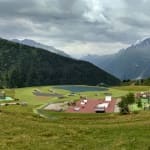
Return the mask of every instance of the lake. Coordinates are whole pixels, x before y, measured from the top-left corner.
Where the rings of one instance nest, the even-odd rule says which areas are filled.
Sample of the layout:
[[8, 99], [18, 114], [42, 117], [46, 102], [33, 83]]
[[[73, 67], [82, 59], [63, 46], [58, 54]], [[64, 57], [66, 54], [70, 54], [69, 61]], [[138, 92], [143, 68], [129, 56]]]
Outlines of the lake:
[[74, 93], [77, 92], [81, 92], [96, 91], [105, 91], [108, 89], [104, 87], [89, 86], [85, 86], [71, 85], [64, 85], [62, 86], [56, 86], [53, 88], [58, 89], [62, 89], [70, 91]]

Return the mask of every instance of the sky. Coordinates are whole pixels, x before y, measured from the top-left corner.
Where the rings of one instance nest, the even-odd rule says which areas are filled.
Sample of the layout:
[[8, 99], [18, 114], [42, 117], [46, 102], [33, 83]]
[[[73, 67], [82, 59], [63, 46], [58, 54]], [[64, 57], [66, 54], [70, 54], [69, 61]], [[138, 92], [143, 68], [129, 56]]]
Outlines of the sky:
[[75, 57], [80, 57], [84, 55], [91, 54], [95, 54], [99, 55], [108, 54], [116, 52], [122, 48], [126, 48], [137, 40], [150, 36], [150, 0], [0, 0], [0, 37], [8, 39], [23, 39], [28, 38], [45, 44], [50, 45], [62, 50], [71, 55]]

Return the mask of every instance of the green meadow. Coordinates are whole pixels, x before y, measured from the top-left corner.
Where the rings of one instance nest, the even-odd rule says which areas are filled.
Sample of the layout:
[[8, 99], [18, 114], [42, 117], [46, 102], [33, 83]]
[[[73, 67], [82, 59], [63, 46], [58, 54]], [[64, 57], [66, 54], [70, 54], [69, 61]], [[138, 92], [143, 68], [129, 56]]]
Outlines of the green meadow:
[[[108, 88], [108, 90], [104, 91], [92, 91], [82, 92], [78, 92], [73, 95], [69, 95], [73, 92], [67, 90], [61, 89], [55, 89], [55, 86], [42, 86], [38, 87], [28, 87], [24, 88], [8, 89], [5, 90], [7, 95], [12, 96], [12, 97], [21, 100], [19, 101], [24, 101], [31, 105], [39, 105], [44, 104], [50, 102], [70, 101], [75, 101], [79, 100], [80, 96], [85, 96], [89, 98], [104, 98], [106, 92], [107, 93], [112, 93], [112, 96], [115, 97], [119, 97], [127, 94], [128, 92], [128, 90], [120, 89], [117, 87]], [[55, 92], [55, 93], [62, 94], [63, 97], [62, 98], [54, 97], [39, 97], [35, 96], [32, 92], [37, 89], [40, 90], [42, 92], [48, 93], [50, 89], [51, 90]]]
[[21, 106], [8, 106], [1, 108], [0, 116], [0, 133], [0, 149], [3, 150], [25, 150], [23, 149], [30, 150], [78, 150], [127, 150], [149, 150], [150, 146], [150, 141], [149, 143], [150, 135], [150, 112], [148, 111], [137, 114], [128, 115], [122, 116], [118, 114], [77, 114], [55, 113], [50, 113], [51, 118], [47, 119], [42, 118], [37, 115], [33, 114], [33, 107], [29, 106], [25, 107]]
[[[38, 109], [37, 112], [44, 115], [46, 118], [41, 117], [32, 111], [41, 106], [51, 102], [57, 102], [66, 101], [79, 100], [80, 96], [86, 96], [89, 98], [104, 98], [105, 93], [112, 93], [113, 97], [117, 98], [121, 96], [125, 95], [130, 92], [133, 92], [149, 90], [150, 87], [136, 86], [112, 87], [105, 91], [93, 91], [73, 93], [73, 95], [71, 95], [72, 92], [66, 90], [60, 89], [55, 89], [54, 86], [42, 86], [40, 87], [33, 87], [10, 89], [6, 89], [6, 94], [22, 101], [27, 102], [27, 106], [16, 105], [10, 106], [0, 106], [0, 150], [58, 150], [126, 150], [150, 150], [150, 111], [142, 111], [134, 113], [127, 115], [122, 115], [113, 113], [107, 114], [74, 114], [62, 112], [60, 113], [48, 111], [44, 111], [43, 109]], [[43, 97], [40, 98], [34, 95], [32, 92], [37, 89], [41, 91], [46, 93], [50, 90], [56, 93], [63, 95], [62, 98], [54, 97], [45, 98]]]

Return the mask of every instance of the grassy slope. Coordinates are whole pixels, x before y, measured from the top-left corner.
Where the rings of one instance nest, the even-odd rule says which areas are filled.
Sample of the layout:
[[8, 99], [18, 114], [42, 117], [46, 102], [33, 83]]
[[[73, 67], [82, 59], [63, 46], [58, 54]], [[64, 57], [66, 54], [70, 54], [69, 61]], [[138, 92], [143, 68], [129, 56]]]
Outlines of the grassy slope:
[[[39, 105], [50, 102], [54, 102], [58, 100], [57, 99], [56, 97], [51, 97], [43, 98], [43, 99], [34, 95], [32, 92], [36, 89], [38, 89], [42, 91], [43, 92], [49, 93], [48, 92], [48, 90], [53, 88], [49, 86], [42, 86], [40, 87], [33, 87], [21, 88], [15, 89], [15, 97], [20, 99], [21, 101], [25, 101], [29, 103], [27, 104], [34, 105]], [[58, 90], [56, 91], [55, 92], [65, 95], [68, 93], [70, 93], [64, 90]]]
[[113, 97], [119, 97], [128, 93], [128, 91], [122, 90], [121, 90], [118, 88], [111, 88], [107, 91], [103, 91], [87, 92], [83, 92], [79, 93], [74, 96], [66, 96], [71, 93], [70, 92], [65, 90], [57, 89], [54, 90], [56, 91], [54, 92], [59, 93], [65, 96], [65, 98], [63, 99], [59, 99], [55, 97], [51, 97], [42, 99], [41, 97], [41, 99], [37, 97], [32, 94], [33, 90], [38, 88], [39, 89], [43, 92], [48, 92], [48, 89], [53, 89], [52, 87], [48, 86], [43, 86], [39, 87], [35, 87], [21, 88], [15, 89], [15, 97], [20, 99], [21, 101], [25, 101], [29, 103], [27, 104], [35, 105], [39, 105], [50, 102], [66, 101], [75, 100], [79, 100], [80, 96], [80, 95], [85, 96], [87, 96], [89, 98], [104, 98], [104, 93], [108, 92], [112, 93]]
[[149, 91], [150, 90], [150, 86], [139, 86], [132, 85], [128, 86], [125, 86], [113, 87], [118, 90], [119, 89], [120, 90], [132, 92], [133, 90], [133, 92], [136, 91]]
[[55, 116], [57, 120], [48, 120], [40, 118], [32, 113], [32, 107], [13, 106], [3, 107], [2, 111], [0, 114], [0, 122], [4, 122], [0, 126], [0, 150], [18, 150], [22, 149], [31, 150], [56, 150], [68, 150], [66, 149], [75, 150], [79, 150], [83, 149], [88, 150], [118, 150], [122, 149], [127, 150], [147, 150], [150, 146], [149, 140], [150, 138], [150, 119], [149, 121], [150, 112], [143, 112], [143, 113], [125, 116], [121, 116], [112, 114], [89, 114], [85, 115], [77, 114], [51, 113], [51, 115]]
[[[52, 98], [41, 100], [37, 99], [31, 92], [38, 87], [31, 87], [29, 88], [25, 88], [15, 89], [15, 93], [15, 97], [28, 102], [30, 105], [26, 107], [18, 106], [13, 106], [1, 107], [2, 111], [0, 114], [0, 122], [2, 122], [0, 125], [0, 150], [18, 150], [23, 149], [30, 150], [34, 149], [39, 150], [47, 150], [54, 149], [64, 150], [69, 149], [78, 150], [82, 149], [89, 150], [87, 149], [97, 150], [101, 149], [108, 150], [111, 148], [111, 150], [118, 150], [122, 149], [127, 150], [147, 150], [150, 146], [149, 142], [150, 136], [150, 112], [141, 112], [138, 114], [134, 114], [125, 116], [121, 116], [116, 114], [76, 114], [58, 113], [54, 113], [46, 111], [41, 112], [48, 116], [49, 120], [41, 118], [33, 113], [33, 109], [36, 105], [40, 105], [52, 101], [68, 100], [79, 99], [79, 95], [74, 96], [63, 99]], [[111, 92], [115, 98], [124, 95], [130, 91], [134, 91], [134, 92], [142, 90], [142, 91], [150, 89], [147, 87], [139, 87], [130, 86], [126, 87], [119, 87], [111, 88], [106, 92]], [[92, 98], [103, 98], [105, 91], [101, 92], [85, 92], [79, 94], [85, 95]], [[69, 94], [70, 92], [63, 90], [58, 90], [57, 88], [56, 92], [65, 95]], [[46, 86], [47, 87], [39, 87], [37, 88], [46, 93], [50, 87]], [[13, 89], [11, 94], [9, 89], [9, 95], [14, 93]]]

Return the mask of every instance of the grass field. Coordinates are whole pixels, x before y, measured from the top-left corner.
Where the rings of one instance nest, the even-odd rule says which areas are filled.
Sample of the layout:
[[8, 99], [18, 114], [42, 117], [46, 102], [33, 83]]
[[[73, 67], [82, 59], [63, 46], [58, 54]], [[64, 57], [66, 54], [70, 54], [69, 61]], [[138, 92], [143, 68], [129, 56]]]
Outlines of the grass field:
[[149, 91], [150, 90], [150, 86], [139, 86], [132, 85], [128, 86], [125, 86], [113, 87], [118, 90], [118, 89], [121, 90], [130, 92], [141, 91]]
[[[7, 107], [3, 107], [0, 116], [0, 142], [0, 149], [3, 150], [36, 150], [72, 150], [133, 150], [150, 150], [150, 141], [149, 143], [150, 135], [150, 112], [142, 112], [138, 114], [127, 115], [123, 116], [112, 114], [83, 114], [85, 115], [77, 114], [55, 113], [50, 113], [51, 117], [52, 118], [46, 119], [41, 118], [31, 112], [33, 107], [29, 106], [24, 107], [20, 106], [9, 106]], [[49, 113], [48, 111], [44, 113]]]
[[[41, 86], [39, 87], [31, 87], [23, 88], [9, 89], [5, 89], [5, 91], [7, 95], [20, 100], [20, 101], [27, 102], [29, 105], [38, 106], [52, 102], [56, 102], [73, 101], [78, 101], [80, 98], [80, 96], [85, 96], [90, 99], [104, 99], [105, 95], [105, 93], [111, 93], [113, 98], [117, 98], [125, 95], [131, 92], [135, 93], [141, 91], [148, 91], [150, 88], [149, 86], [128, 86], [112, 87], [107, 89], [109, 90], [105, 91], [92, 91], [82, 92], [78, 92], [73, 95], [69, 95], [73, 92], [62, 89], [56, 89], [55, 86]], [[49, 91], [50, 90], [62, 95], [63, 96], [62, 98], [54, 97], [47, 97], [35, 96], [33, 93], [33, 92], [36, 88], [37, 89], [43, 92], [48, 93]], [[132, 111], [133, 110], [140, 110], [137, 106], [136, 104], [130, 107]], [[87, 87], [85, 86], [77, 86], [80, 87]], [[92, 88], [92, 86], [89, 87]], [[94, 87], [93, 87], [94, 89], [96, 88]]]
[[[75, 101], [79, 100], [80, 96], [87, 96], [89, 98], [95, 98], [99, 99], [100, 98], [104, 98], [104, 93], [109, 92], [107, 93], [112, 93], [112, 96], [115, 97], [119, 97], [124, 95], [128, 93], [128, 91], [127, 90], [123, 90], [118, 88], [109, 88], [108, 91], [97, 91], [79, 92], [77, 93], [73, 96], [68, 96], [71, 92], [66, 90], [60, 89], [56, 89], [52, 86], [42, 86], [40, 87], [29, 87], [25, 88], [7, 89], [5, 90], [7, 95], [9, 95], [13, 97], [22, 100], [20, 101], [24, 101], [31, 105], [41, 105], [50, 102], [68, 101]], [[35, 96], [32, 92], [36, 89], [38, 89], [43, 92], [48, 92], [49, 89], [53, 90], [57, 93], [61, 94], [65, 97], [64, 98], [50, 97], [39, 97]]]
[[[20, 101], [25, 101], [29, 104], [26, 106], [4, 106], [0, 108], [1, 112], [0, 113], [0, 150], [36, 150], [69, 150], [126, 150], [150, 150], [150, 111], [141, 111], [137, 114], [124, 115], [124, 116], [117, 114], [78, 114], [60, 113], [45, 111], [41, 109], [37, 110], [37, 112], [45, 116], [48, 119], [42, 118], [38, 115], [33, 113], [33, 109], [36, 110], [36, 108], [40, 106], [49, 102], [54, 102], [75, 100], [79, 100], [80, 96], [86, 96], [89, 98], [104, 98], [105, 91], [81, 92], [76, 94], [72, 96], [68, 96], [71, 92], [61, 89], [55, 89], [51, 86], [43, 86], [39, 87], [33, 87], [14, 89], [13, 90], [7, 89], [6, 93], [20, 99]], [[150, 87], [145, 87], [127, 86], [125, 87], [114, 87], [110, 88], [107, 92], [112, 93], [113, 97], [119, 97], [125, 95], [130, 92], [144, 91], [149, 89]], [[53, 90], [57, 93], [61, 94], [65, 97], [60, 99], [56, 97], [43, 98], [39, 99], [32, 93], [36, 88], [43, 92], [48, 92], [49, 89]]]

